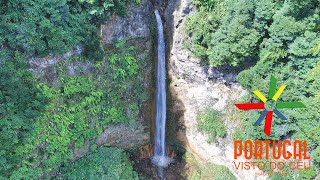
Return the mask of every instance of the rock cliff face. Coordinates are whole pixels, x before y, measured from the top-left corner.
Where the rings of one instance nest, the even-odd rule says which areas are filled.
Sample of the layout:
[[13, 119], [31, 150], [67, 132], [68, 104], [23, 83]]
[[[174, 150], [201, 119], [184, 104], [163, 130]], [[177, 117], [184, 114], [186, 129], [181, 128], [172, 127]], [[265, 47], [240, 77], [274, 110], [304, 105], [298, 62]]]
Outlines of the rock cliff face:
[[[57, 70], [55, 67], [56, 64], [69, 58], [76, 55], [80, 55], [83, 51], [83, 47], [78, 46], [77, 47], [69, 52], [66, 53], [61, 55], [50, 55], [46, 57], [42, 58], [30, 58], [28, 61], [30, 71], [32, 72], [44, 82], [45, 82], [51, 85], [55, 84], [59, 75], [58, 74]], [[92, 64], [93, 63], [88, 62], [88, 64], [86, 63], [71, 63], [68, 67], [69, 74], [75, 74], [77, 70], [74, 69], [84, 69], [87, 73], [90, 65], [91, 68]]]
[[150, 29], [151, 19], [153, 16], [153, 7], [150, 0], [144, 0], [138, 5], [130, 5], [127, 11], [126, 16], [123, 17], [115, 15], [111, 16], [109, 21], [102, 25], [100, 29], [100, 35], [102, 38], [104, 45], [107, 45], [111, 43], [115, 40], [120, 40], [126, 38], [150, 38]]
[[174, 112], [180, 112], [180, 117], [176, 120], [185, 126], [184, 130], [178, 132], [178, 138], [186, 144], [186, 148], [201, 159], [206, 162], [227, 166], [238, 179], [264, 179], [256, 176], [254, 171], [236, 170], [233, 165], [233, 145], [232, 136], [233, 130], [238, 124], [239, 120], [235, 119], [231, 116], [226, 117], [225, 122], [227, 129], [227, 137], [219, 140], [218, 143], [208, 143], [206, 135], [198, 131], [197, 126], [197, 113], [209, 107], [232, 114], [235, 109], [232, 105], [233, 101], [244, 94], [245, 92], [238, 84], [235, 80], [236, 75], [231, 73], [225, 73], [229, 70], [226, 68], [211, 68], [202, 63], [199, 59], [194, 57], [191, 52], [183, 47], [189, 37], [184, 33], [183, 27], [187, 16], [191, 14], [196, 10], [190, 0], [169, 0], [165, 14], [169, 42], [168, 43], [170, 52], [168, 56], [169, 61], [168, 70], [169, 77], [171, 81], [170, 88], [171, 93], [174, 98]]
[[100, 26], [100, 35], [103, 45], [107, 48], [111, 44], [118, 40], [126, 39], [128, 44], [135, 47], [137, 50], [137, 55], [140, 59], [144, 59], [145, 66], [139, 70], [142, 71], [142, 76], [136, 77], [143, 80], [145, 90], [149, 92], [148, 96], [148, 100], [140, 111], [140, 121], [133, 126], [131, 125], [114, 125], [109, 128], [105, 129], [103, 133], [97, 139], [97, 144], [99, 145], [106, 144], [114, 146], [119, 146], [125, 148], [131, 147], [133, 146], [138, 147], [147, 143], [150, 143], [149, 124], [153, 114], [151, 103], [153, 98], [152, 95], [153, 87], [151, 74], [152, 74], [154, 64], [153, 61], [153, 54], [152, 37], [151, 33], [152, 29], [153, 7], [150, 0], [142, 0], [141, 4], [133, 4], [129, 6], [124, 17], [115, 15], [109, 18], [111, 19]]

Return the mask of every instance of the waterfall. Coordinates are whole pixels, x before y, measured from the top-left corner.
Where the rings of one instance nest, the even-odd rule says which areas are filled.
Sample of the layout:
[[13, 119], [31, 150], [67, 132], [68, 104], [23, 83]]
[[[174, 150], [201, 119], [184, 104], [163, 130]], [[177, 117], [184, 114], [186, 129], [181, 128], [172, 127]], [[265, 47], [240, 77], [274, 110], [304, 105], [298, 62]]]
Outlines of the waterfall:
[[171, 163], [172, 159], [166, 156], [165, 132], [166, 122], [166, 77], [165, 54], [165, 46], [163, 28], [162, 21], [158, 11], [156, 8], [155, 13], [157, 23], [158, 37], [157, 60], [158, 58], [157, 69], [157, 80], [156, 103], [156, 117], [155, 136], [154, 155], [152, 161], [154, 164], [160, 167], [167, 167]]

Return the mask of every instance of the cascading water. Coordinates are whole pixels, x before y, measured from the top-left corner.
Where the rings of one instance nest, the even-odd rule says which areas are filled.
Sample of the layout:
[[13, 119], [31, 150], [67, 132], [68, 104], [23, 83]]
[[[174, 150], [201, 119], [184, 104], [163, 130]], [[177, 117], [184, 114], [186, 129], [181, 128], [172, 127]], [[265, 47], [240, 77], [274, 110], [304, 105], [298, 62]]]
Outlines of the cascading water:
[[157, 165], [159, 167], [167, 167], [172, 161], [172, 159], [166, 156], [165, 134], [166, 120], [166, 77], [165, 54], [165, 46], [163, 28], [162, 21], [158, 11], [156, 8], [155, 13], [157, 23], [158, 35], [158, 40], [157, 57], [158, 61], [157, 66], [157, 75], [156, 110], [156, 115], [155, 138], [154, 155], [152, 160], [153, 164]]

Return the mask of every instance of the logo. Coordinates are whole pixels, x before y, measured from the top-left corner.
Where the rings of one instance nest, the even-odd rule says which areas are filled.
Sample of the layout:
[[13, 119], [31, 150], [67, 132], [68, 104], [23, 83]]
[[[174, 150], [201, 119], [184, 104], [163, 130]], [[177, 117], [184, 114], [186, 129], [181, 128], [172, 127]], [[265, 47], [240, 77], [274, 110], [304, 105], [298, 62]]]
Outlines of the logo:
[[261, 114], [257, 121], [256, 121], [254, 125], [256, 126], [261, 124], [261, 123], [264, 118], [266, 119], [264, 129], [265, 135], [266, 133], [269, 137], [271, 133], [271, 132], [273, 113], [274, 113], [282, 120], [287, 120], [287, 118], [277, 109], [288, 108], [305, 108], [305, 105], [301, 102], [277, 102], [277, 101], [282, 93], [286, 87], [286, 85], [281, 85], [277, 92], [276, 89], [277, 79], [273, 76], [271, 76], [268, 97], [267, 99], [261, 92], [257, 90], [253, 91], [253, 93], [263, 102], [261, 103], [251, 103], [239, 104], [235, 104], [235, 106], [242, 110], [249, 110], [264, 109]]

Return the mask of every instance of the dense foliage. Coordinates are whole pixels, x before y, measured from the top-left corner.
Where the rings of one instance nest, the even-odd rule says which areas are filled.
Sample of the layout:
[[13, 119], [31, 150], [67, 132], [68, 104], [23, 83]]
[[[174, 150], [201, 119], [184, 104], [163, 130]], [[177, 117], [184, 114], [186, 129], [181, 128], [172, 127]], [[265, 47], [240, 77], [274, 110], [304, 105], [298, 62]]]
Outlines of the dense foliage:
[[191, 37], [192, 44], [189, 48], [197, 55], [208, 61], [209, 64], [214, 66], [228, 64], [235, 66], [249, 59], [256, 59], [259, 57], [263, 60], [272, 61], [283, 60], [287, 58], [292, 59], [300, 57], [316, 58], [316, 54], [311, 52], [311, 47], [319, 48], [319, 35], [317, 34], [319, 29], [319, 16], [318, 1], [314, 0], [296, 1], [277, 1], [269, 0], [265, 1], [255, 0], [216, 0], [214, 1], [196, 1], [199, 7], [199, 11], [189, 18], [186, 26], [186, 30]]
[[76, 179], [74, 180], [81, 179], [120, 179], [133, 180], [138, 179], [138, 175], [133, 169], [130, 162], [123, 151], [123, 150], [115, 148], [103, 148], [105, 147], [97, 149], [94, 153], [88, 155], [80, 160], [73, 163], [66, 164], [66, 166], [62, 168], [63, 179]]
[[[1, 47], [8, 48], [12, 50], [18, 50], [27, 55], [39, 56], [43, 57], [49, 54], [60, 54], [65, 52], [78, 45], [84, 45], [88, 48], [94, 46], [97, 52], [100, 48], [98, 38], [96, 35], [96, 25], [107, 19], [108, 12], [115, 12], [123, 15], [125, 12], [125, 5], [126, 1], [114, 0], [68, 0], [50, 1], [28, 0], [24, 1], [14, 0], [6, 1], [0, 1], [0, 43]], [[86, 51], [93, 56], [96, 55], [91, 51]]]
[[[320, 25], [320, 8], [319, 1], [315, 0], [290, 1], [286, 0], [278, 1], [271, 0], [194, 0], [199, 11], [188, 19], [186, 26], [186, 32], [190, 35], [191, 45], [187, 46], [198, 56], [212, 66], [226, 65], [247, 68], [238, 75], [238, 80], [242, 86], [250, 92], [254, 90], [259, 90], [267, 96], [270, 76], [275, 75], [278, 80], [277, 89], [283, 84], [288, 85], [278, 101], [300, 101], [307, 105], [307, 109], [280, 109], [289, 120], [285, 121], [276, 118], [273, 123], [271, 137], [266, 136], [263, 132], [263, 126], [252, 126], [261, 113], [257, 111], [249, 112], [242, 117], [243, 121], [242, 126], [235, 134], [235, 138], [246, 139], [278, 139], [289, 135], [294, 139], [308, 140], [308, 150], [312, 155], [312, 159], [317, 171], [299, 172], [301, 177], [310, 178], [315, 176], [320, 166], [320, 133], [320, 115], [319, 111], [320, 93]], [[247, 60], [256, 63], [252, 68], [245, 67]], [[241, 100], [244, 102], [250, 101], [253, 97], [249, 95]], [[259, 101], [255, 96], [254, 101]]]
[[7, 174], [15, 165], [20, 163], [16, 150], [24, 143], [26, 143], [32, 129], [36, 119], [40, 117], [45, 109], [48, 99], [42, 91], [41, 89], [41, 85], [37, 85], [33, 76], [26, 68], [26, 64], [21, 58], [21, 54], [17, 53], [16, 54], [12, 61], [5, 62], [1, 62], [0, 69], [0, 74], [1, 78], [0, 85], [0, 137], [0, 174]]

